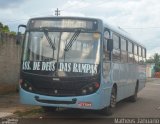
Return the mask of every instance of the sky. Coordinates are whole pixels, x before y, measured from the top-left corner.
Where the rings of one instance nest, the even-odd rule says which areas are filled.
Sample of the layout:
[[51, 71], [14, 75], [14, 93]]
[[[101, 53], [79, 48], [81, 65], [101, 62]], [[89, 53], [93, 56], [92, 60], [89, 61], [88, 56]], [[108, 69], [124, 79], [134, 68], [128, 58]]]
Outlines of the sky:
[[155, 53], [160, 53], [160, 0], [0, 0], [0, 21], [4, 24], [9, 26], [12, 31], [17, 31], [17, 26], [20, 24], [26, 24], [29, 18], [35, 17], [50, 16], [55, 16], [55, 9], [59, 8], [61, 11], [61, 16], [75, 16], [90, 17], [94, 17], [99, 18], [104, 20], [108, 23], [122, 28], [132, 35], [134, 37], [142, 44], [147, 47], [147, 57], [151, 56]]

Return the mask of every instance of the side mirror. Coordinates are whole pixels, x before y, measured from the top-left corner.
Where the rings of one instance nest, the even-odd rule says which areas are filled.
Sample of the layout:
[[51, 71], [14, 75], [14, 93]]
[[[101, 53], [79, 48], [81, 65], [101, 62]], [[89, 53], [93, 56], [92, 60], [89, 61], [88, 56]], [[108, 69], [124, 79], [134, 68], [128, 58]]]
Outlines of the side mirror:
[[26, 30], [26, 25], [19, 25], [18, 28], [17, 36], [16, 39], [17, 39], [16, 44], [20, 44], [21, 42], [21, 38], [22, 40], [21, 36], [21, 32], [19, 31], [21, 27], [25, 28]]
[[113, 39], [108, 39], [107, 42], [107, 47], [108, 51], [112, 51], [113, 49]]
[[17, 32], [16, 41], [17, 46], [19, 43], [20, 45], [21, 39], [21, 32]]

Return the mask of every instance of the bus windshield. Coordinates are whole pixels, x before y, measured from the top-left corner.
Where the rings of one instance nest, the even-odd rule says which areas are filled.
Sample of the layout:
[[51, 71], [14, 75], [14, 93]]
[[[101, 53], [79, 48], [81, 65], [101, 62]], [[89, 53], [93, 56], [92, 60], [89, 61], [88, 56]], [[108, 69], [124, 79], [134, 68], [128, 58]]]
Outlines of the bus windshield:
[[[76, 32], [50, 31], [36, 31], [27, 32], [26, 35], [24, 44], [23, 61], [23, 65], [22, 69], [25, 70], [29, 71], [32, 73], [37, 70], [42, 71], [56, 71], [60, 72], [61, 76], [67, 75], [63, 73], [72, 72], [84, 74], [84, 73], [95, 74], [97, 73], [97, 65], [99, 64], [100, 42], [100, 34], [96, 32], [94, 33], [83, 32], [79, 32], [78, 35]], [[50, 62], [52, 67], [48, 67], [48, 69], [44, 69], [43, 64], [45, 62]], [[27, 65], [31, 66], [28, 69], [25, 62], [31, 62]], [[39, 62], [38, 65], [37, 65], [33, 62]], [[58, 67], [55, 67], [56, 63], [58, 63]], [[88, 71], [86, 70], [88, 67]], [[75, 37], [76, 34], [76, 39]]]

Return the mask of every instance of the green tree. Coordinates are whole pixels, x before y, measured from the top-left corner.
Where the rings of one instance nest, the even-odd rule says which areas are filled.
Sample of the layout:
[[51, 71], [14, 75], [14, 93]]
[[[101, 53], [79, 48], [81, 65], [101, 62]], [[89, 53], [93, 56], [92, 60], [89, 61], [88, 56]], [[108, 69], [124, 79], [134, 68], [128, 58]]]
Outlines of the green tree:
[[154, 60], [155, 64], [158, 64], [160, 61], [160, 55], [157, 53], [155, 53], [154, 56]]
[[0, 31], [2, 31], [3, 27], [3, 25], [0, 21]]
[[150, 58], [146, 60], [146, 63], [155, 63], [153, 57], [148, 57]]
[[146, 60], [148, 61], [145, 62], [150, 63], [155, 63], [155, 68], [154, 66], [155, 72], [160, 72], [160, 55], [157, 53], [156, 52], [153, 56]]
[[0, 21], [0, 32], [4, 33], [8, 33], [14, 35], [16, 35], [16, 32], [12, 31], [11, 32], [8, 26], [9, 25], [3, 25]]
[[8, 26], [6, 25], [4, 25], [2, 31], [2, 32], [7, 33], [11, 32], [10, 31]]
[[155, 67], [154, 67], [156, 72], [160, 72], [160, 55], [157, 53], [155, 53], [154, 56]]

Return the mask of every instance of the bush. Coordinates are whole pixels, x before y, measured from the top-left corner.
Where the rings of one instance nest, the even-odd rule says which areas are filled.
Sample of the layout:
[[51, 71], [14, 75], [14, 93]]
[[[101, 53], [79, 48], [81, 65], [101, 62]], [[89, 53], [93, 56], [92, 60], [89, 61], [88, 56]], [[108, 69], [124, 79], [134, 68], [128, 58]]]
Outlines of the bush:
[[154, 70], [155, 68], [155, 72], [160, 72], [160, 66], [159, 65], [155, 65]]

